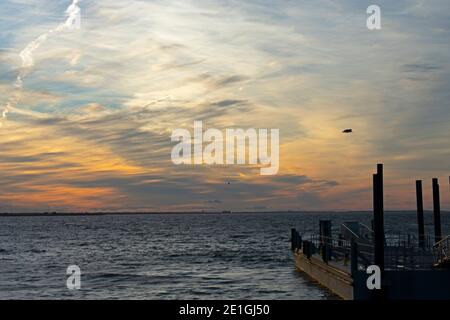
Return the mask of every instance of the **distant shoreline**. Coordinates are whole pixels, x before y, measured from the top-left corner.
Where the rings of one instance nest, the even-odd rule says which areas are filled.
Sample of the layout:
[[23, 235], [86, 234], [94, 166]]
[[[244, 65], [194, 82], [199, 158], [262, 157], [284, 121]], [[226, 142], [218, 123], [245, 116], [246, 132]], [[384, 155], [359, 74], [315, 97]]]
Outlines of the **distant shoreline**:
[[[207, 215], [222, 215], [245, 214], [296, 214], [300, 213], [311, 214], [317, 213], [318, 214], [323, 213], [332, 214], [355, 213], [373, 213], [369, 210], [363, 210], [359, 211], [357, 210], [315, 211], [284, 211], [280, 210], [278, 211], [239, 211], [233, 212], [229, 211], [221, 212], [204, 212], [200, 211], [182, 212], [96, 212], [88, 213], [90, 212], [82, 213], [60, 213], [56, 212], [50, 213], [0, 213], [0, 217], [66, 217], [64, 216], [83, 217], [108, 216], [114, 216], [121, 215], [119, 216], [132, 215]], [[385, 213], [410, 213], [415, 212], [415, 210], [386, 210]], [[450, 211], [441, 211], [442, 214], [448, 214]], [[424, 212], [432, 212], [432, 210], [427, 210]]]

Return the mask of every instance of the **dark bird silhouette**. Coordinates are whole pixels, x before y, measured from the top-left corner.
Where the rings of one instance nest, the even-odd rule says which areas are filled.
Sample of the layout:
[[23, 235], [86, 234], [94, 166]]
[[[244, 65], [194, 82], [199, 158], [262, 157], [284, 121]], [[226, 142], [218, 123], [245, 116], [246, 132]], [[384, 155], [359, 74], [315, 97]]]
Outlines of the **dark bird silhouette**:
[[342, 133], [349, 134], [349, 133], [353, 133], [353, 129], [349, 128], [350, 129], [346, 129], [342, 131]]

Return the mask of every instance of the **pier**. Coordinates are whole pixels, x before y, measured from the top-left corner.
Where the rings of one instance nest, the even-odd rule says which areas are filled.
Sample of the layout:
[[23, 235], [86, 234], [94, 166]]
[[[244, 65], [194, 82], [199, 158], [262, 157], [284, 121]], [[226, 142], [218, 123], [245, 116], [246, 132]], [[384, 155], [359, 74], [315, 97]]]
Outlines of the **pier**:
[[[443, 236], [441, 222], [439, 183], [438, 179], [432, 179], [434, 235], [426, 235], [424, 229], [424, 216], [422, 186], [422, 181], [416, 181], [417, 218], [418, 234], [393, 235], [384, 233], [384, 225], [383, 165], [379, 164], [373, 178], [373, 218], [371, 227], [351, 220], [340, 225], [338, 232], [332, 232], [332, 221], [326, 220], [319, 221], [319, 232], [315, 234], [301, 234], [295, 229], [291, 229], [291, 247], [295, 257], [296, 268], [307, 275], [345, 300], [407, 300], [450, 299], [450, 236]], [[367, 284], [374, 266], [378, 268], [380, 275], [380, 288], [373, 288]]]

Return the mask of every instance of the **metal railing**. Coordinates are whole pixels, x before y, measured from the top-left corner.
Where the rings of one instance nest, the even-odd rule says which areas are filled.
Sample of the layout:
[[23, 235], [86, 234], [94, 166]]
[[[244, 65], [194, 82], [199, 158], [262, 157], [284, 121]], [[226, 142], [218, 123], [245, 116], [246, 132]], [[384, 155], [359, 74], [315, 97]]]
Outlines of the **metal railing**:
[[[433, 251], [432, 238], [426, 239], [425, 245], [420, 245], [419, 239], [411, 235], [398, 234], [386, 236], [384, 252], [385, 254], [385, 269], [390, 270], [427, 270], [431, 269], [437, 260], [449, 259], [450, 238], [448, 237], [436, 245]], [[364, 269], [368, 266], [374, 264], [374, 249], [373, 240], [365, 237], [360, 237], [355, 234], [351, 241], [336, 237], [325, 237], [318, 234], [311, 234], [303, 238], [303, 242], [307, 242], [310, 247], [307, 250], [308, 254], [319, 254], [325, 262], [334, 262], [347, 266], [352, 258], [352, 253], [357, 252], [356, 262], [355, 264], [358, 269]], [[352, 251], [352, 243], [357, 246], [357, 251]]]
[[357, 253], [354, 267], [358, 269], [364, 269], [368, 266], [373, 264], [374, 259], [373, 250], [373, 246], [368, 244], [364, 241], [360, 242], [355, 238], [351, 241], [341, 238], [320, 236], [319, 234], [313, 234], [304, 239], [313, 248], [309, 250], [309, 254], [319, 254], [325, 262], [329, 263], [332, 262], [342, 266], [343, 267], [348, 267], [350, 272], [351, 261], [354, 250], [354, 246], [357, 245]]
[[433, 266], [433, 254], [431, 250], [422, 248], [418, 246], [414, 246], [409, 243], [401, 241], [393, 245], [389, 245], [385, 246], [384, 252], [385, 262], [385, 268], [392, 270], [430, 270]]
[[417, 236], [409, 234], [402, 234], [391, 234], [385, 235], [385, 246], [396, 246], [413, 248], [417, 248], [419, 247], [426, 251], [432, 251], [434, 243], [434, 237], [430, 236], [424, 236], [422, 244], [420, 240]]

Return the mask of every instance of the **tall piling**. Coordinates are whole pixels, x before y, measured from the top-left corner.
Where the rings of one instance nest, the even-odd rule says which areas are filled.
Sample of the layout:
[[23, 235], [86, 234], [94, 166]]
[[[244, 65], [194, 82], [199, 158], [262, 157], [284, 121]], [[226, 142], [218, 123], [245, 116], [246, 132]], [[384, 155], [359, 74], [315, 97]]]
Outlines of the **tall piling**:
[[296, 234], [297, 232], [295, 228], [292, 228], [291, 231], [291, 250], [294, 251], [296, 250]]
[[442, 238], [441, 224], [440, 213], [440, 197], [439, 182], [437, 178], [433, 178], [432, 182], [433, 196], [433, 204], [434, 220], [435, 242], [439, 242]]
[[329, 263], [327, 262], [331, 259], [332, 235], [332, 231], [331, 220], [320, 220], [320, 224], [319, 228], [320, 234], [320, 244], [322, 252], [322, 258], [325, 263]]
[[377, 170], [377, 174], [373, 174], [373, 197], [374, 219], [374, 257], [375, 263], [383, 272], [385, 263], [384, 258], [384, 211], [383, 188], [383, 165], [378, 163]]
[[417, 210], [418, 231], [419, 241], [419, 246], [423, 248], [425, 245], [425, 239], [424, 218], [423, 197], [422, 185], [422, 181], [417, 179], [416, 184], [416, 188]]
[[355, 277], [358, 270], [358, 246], [356, 241], [353, 237], [351, 240], [351, 256], [350, 254], [351, 262], [351, 273], [352, 277]]

